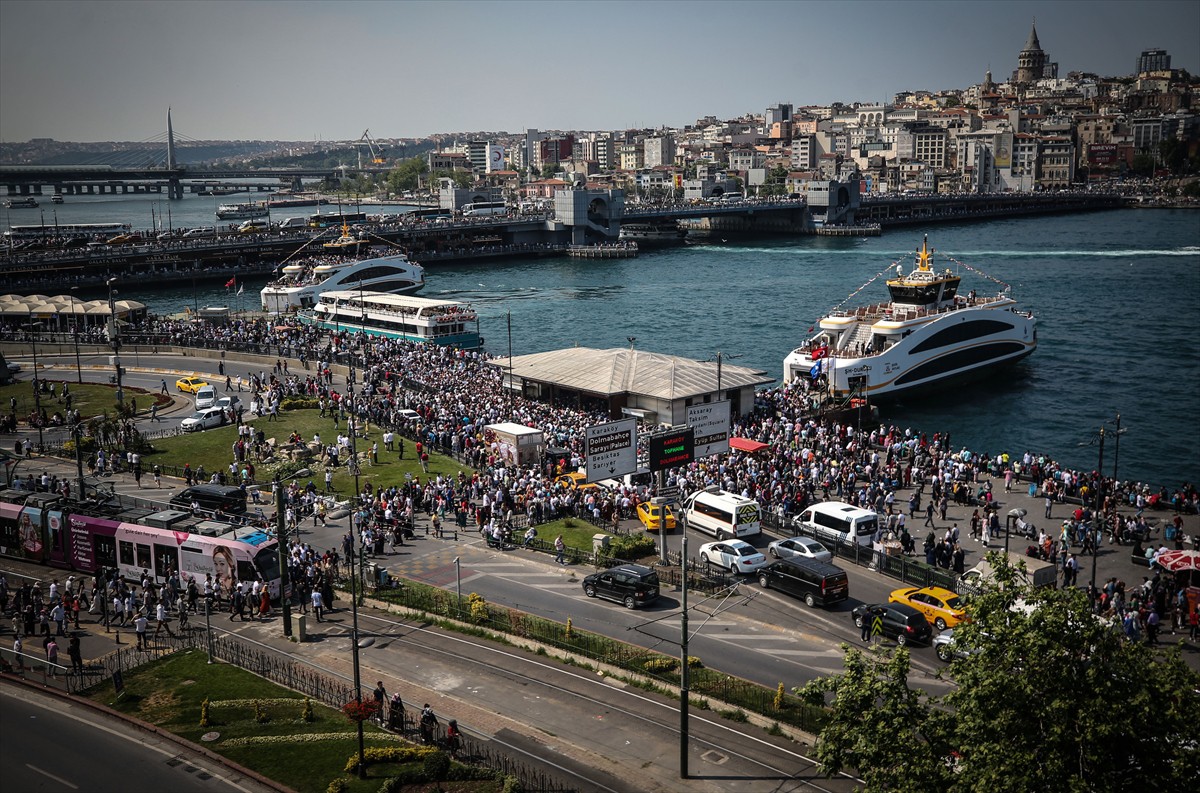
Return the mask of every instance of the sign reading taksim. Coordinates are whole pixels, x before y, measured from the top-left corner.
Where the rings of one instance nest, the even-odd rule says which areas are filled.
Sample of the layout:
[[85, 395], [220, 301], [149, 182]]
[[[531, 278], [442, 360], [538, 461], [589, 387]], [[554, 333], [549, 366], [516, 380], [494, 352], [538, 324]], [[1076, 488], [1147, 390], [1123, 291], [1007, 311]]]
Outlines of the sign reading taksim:
[[730, 451], [730, 401], [719, 401], [713, 403], [693, 405], [687, 408], [687, 423], [694, 431], [694, 441], [695, 445], [694, 458], [698, 459]]
[[651, 436], [648, 443], [649, 457], [649, 467], [651, 471], [658, 471], [663, 469], [689, 464], [694, 458], [694, 433], [691, 427], [685, 428]]
[[590, 483], [609, 478], [635, 473], [637, 469], [637, 419], [632, 418], [588, 427], [585, 438], [586, 470], [586, 482]]

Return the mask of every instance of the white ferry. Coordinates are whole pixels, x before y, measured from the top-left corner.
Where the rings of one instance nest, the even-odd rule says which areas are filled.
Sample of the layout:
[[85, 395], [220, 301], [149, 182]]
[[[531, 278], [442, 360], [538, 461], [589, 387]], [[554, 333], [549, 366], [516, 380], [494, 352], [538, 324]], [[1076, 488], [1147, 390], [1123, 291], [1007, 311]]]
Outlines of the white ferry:
[[240, 203], [236, 204], [220, 205], [216, 211], [216, 218], [222, 220], [242, 220], [266, 217], [269, 212], [267, 205], [260, 203]]
[[299, 314], [300, 321], [334, 331], [363, 332], [369, 335], [472, 349], [482, 346], [483, 340], [479, 333], [478, 316], [469, 304], [378, 292], [349, 290], [324, 292], [316, 306], [309, 312]]
[[896, 277], [886, 281], [892, 301], [845, 310], [836, 310], [819, 320], [819, 331], [802, 347], [789, 354], [784, 361], [784, 382], [803, 377], [821, 381], [831, 397], [864, 397], [888, 400], [920, 390], [934, 390], [952, 380], [963, 381], [978, 378], [1030, 355], [1038, 345], [1033, 313], [1018, 312], [1007, 285], [995, 296], [957, 295], [961, 277], [948, 269], [939, 273], [933, 269], [933, 252], [925, 241], [916, 254], [916, 267], [905, 275], [902, 264], [896, 265]]
[[640, 246], [649, 247], [673, 245], [679, 245], [686, 242], [687, 230], [675, 221], [656, 221], [643, 223], [622, 223], [619, 232], [619, 240], [635, 242]]
[[420, 265], [409, 261], [403, 253], [396, 253], [377, 257], [354, 260], [319, 259], [314, 262], [286, 264], [282, 269], [282, 278], [265, 286], [260, 293], [263, 311], [269, 313], [284, 313], [314, 307], [325, 291], [358, 289], [397, 294], [410, 294], [419, 291], [425, 284], [424, 270]]

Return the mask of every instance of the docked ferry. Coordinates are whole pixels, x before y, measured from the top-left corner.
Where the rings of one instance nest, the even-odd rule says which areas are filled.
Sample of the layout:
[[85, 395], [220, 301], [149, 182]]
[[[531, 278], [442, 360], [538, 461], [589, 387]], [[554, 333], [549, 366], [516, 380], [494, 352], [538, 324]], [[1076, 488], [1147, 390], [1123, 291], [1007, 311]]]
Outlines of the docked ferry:
[[378, 292], [346, 291], [325, 291], [312, 311], [299, 313], [300, 322], [339, 332], [345, 331], [405, 340], [474, 349], [482, 346], [478, 316], [469, 304]]
[[270, 213], [266, 204], [252, 202], [222, 205], [216, 210], [216, 218], [222, 220], [244, 220], [265, 217]]
[[929, 248], [926, 240], [916, 252], [914, 269], [905, 274], [903, 264], [896, 264], [896, 276], [886, 281], [891, 301], [832, 312], [820, 319], [818, 333], [784, 359], [784, 382], [806, 377], [821, 383], [832, 398], [861, 397], [884, 401], [919, 391], [935, 390], [949, 382], [976, 379], [1030, 355], [1036, 349], [1037, 335], [1033, 313], [1019, 311], [1007, 285], [994, 296], [977, 296], [973, 289], [966, 297], [957, 293], [962, 277], [948, 269], [938, 273], [933, 266], [934, 250]]
[[688, 231], [677, 222], [678, 221], [656, 221], [640, 223], [622, 223], [619, 232], [619, 240], [635, 242], [641, 247], [653, 247], [685, 244]]
[[325, 291], [359, 289], [396, 294], [410, 294], [419, 291], [425, 284], [424, 270], [420, 265], [412, 262], [401, 252], [356, 260], [336, 260], [331, 257], [285, 265], [282, 269], [282, 278], [267, 285], [260, 292], [263, 311], [269, 313], [285, 313], [315, 306]]

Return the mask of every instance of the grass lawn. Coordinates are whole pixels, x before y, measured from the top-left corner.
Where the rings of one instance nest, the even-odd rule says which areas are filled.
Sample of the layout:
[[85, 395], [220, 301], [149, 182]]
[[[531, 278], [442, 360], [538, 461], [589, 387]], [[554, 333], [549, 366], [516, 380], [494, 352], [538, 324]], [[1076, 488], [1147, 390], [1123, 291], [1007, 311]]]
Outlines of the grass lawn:
[[[145, 457], [146, 462], [181, 466], [189, 462], [194, 471], [200, 464], [209, 472], [225, 469], [233, 459], [232, 448], [237, 439], [235, 426], [222, 427], [153, 441], [155, 452]], [[359, 438], [356, 445], [360, 452], [368, 450], [372, 442], [379, 442], [379, 465], [362, 465], [360, 479], [371, 483], [377, 488], [404, 483], [406, 474], [426, 480], [439, 475], [454, 476], [466, 468], [454, 459], [435, 453], [429, 453], [429, 474], [424, 473], [415, 457], [414, 442], [397, 437], [405, 446], [405, 458], [400, 461], [398, 450], [390, 452], [383, 448], [382, 430], [372, 425], [367, 439]], [[325, 444], [332, 443], [338, 432], [330, 418], [320, 418], [318, 409], [281, 410], [279, 422], [269, 422], [264, 418], [253, 418], [250, 422], [255, 429], [262, 428], [267, 438], [275, 438], [278, 444], [285, 443], [293, 431], [309, 442], [317, 432]], [[353, 493], [353, 479], [342, 464], [334, 474], [334, 485], [338, 492], [347, 495]], [[312, 479], [319, 487], [323, 487], [324, 467], [314, 462]], [[270, 478], [260, 466], [256, 476], [259, 481], [266, 481]], [[345, 422], [339, 420], [339, 426], [344, 432]]]
[[[368, 766], [368, 780], [360, 780], [344, 771], [348, 759], [357, 753], [356, 725], [339, 711], [312, 702], [312, 721], [304, 720], [304, 696], [277, 686], [239, 668], [225, 664], [207, 665], [205, 652], [192, 650], [125, 673], [125, 694], [118, 700], [110, 683], [104, 683], [88, 694], [91, 699], [203, 745], [241, 764], [302, 793], [324, 793], [331, 780], [338, 776], [349, 783], [348, 791], [377, 792], [382, 779], [395, 773], [400, 764], [384, 763]], [[402, 747], [408, 745], [368, 722], [364, 726], [366, 747]], [[445, 787], [454, 790], [490, 793], [498, 790], [498, 782], [469, 782], [470, 787]], [[207, 726], [200, 726], [202, 704], [206, 698], [210, 701]], [[220, 733], [217, 741], [202, 742], [200, 737], [210, 732]], [[419, 783], [405, 790], [425, 790]], [[267, 739], [249, 744], [245, 739]], [[311, 735], [340, 737], [304, 738]]]
[[[91, 383], [77, 384], [72, 371], [66, 381], [73, 399], [72, 406], [86, 418], [107, 412], [112, 413], [115, 407], [115, 386]], [[17, 403], [16, 412], [19, 418], [25, 416], [35, 410], [35, 400], [31, 381], [21, 381], [0, 387], [0, 409], [11, 411], [11, 398], [16, 397]], [[125, 387], [126, 399], [137, 399], [140, 413], [146, 412], [157, 397], [142, 389]], [[65, 412], [65, 405], [60, 398], [52, 398], [47, 394], [42, 394], [41, 405], [51, 417], [56, 412]], [[60, 392], [62, 381], [57, 378], [45, 378], [46, 382], [56, 382], [56, 392]]]

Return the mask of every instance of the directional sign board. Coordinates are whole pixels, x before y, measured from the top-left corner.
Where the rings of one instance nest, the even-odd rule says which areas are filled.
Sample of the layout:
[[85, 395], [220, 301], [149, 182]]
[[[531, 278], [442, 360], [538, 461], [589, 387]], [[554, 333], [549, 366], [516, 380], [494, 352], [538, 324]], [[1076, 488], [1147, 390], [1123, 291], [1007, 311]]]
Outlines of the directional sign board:
[[691, 427], [679, 429], [664, 433], [658, 433], [650, 437], [648, 443], [650, 471], [655, 471], [678, 466], [686, 465], [694, 459], [694, 433]]
[[692, 405], [687, 408], [687, 424], [693, 428], [695, 448], [694, 457], [698, 459], [721, 453], [728, 453], [730, 449], [730, 402], [726, 400], [705, 404]]
[[588, 427], [585, 438], [586, 470], [586, 482], [590, 483], [605, 479], [635, 473], [637, 469], [637, 418], [632, 418]]

